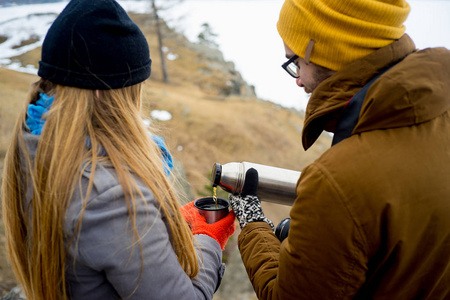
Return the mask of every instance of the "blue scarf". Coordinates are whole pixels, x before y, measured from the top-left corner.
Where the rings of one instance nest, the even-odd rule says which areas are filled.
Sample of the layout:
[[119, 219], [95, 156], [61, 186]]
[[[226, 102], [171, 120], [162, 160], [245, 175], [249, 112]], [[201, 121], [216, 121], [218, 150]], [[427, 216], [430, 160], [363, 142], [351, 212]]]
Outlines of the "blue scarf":
[[[36, 104], [29, 104], [27, 111], [26, 125], [30, 131], [34, 135], [40, 135], [46, 122], [45, 115], [49, 110], [52, 104], [53, 104], [54, 96], [50, 97], [43, 93], [39, 93], [40, 97]], [[150, 136], [159, 148], [161, 153], [164, 164], [164, 170], [168, 176], [173, 168], [173, 160], [171, 155], [166, 146], [163, 138], [156, 135]], [[91, 142], [89, 136], [86, 139], [86, 144], [89, 149], [91, 149]], [[102, 149], [99, 151], [99, 155], [105, 156], [107, 155], [106, 150]]]
[[40, 93], [40, 99], [34, 104], [29, 104], [28, 106], [27, 113], [26, 124], [31, 133], [35, 135], [40, 135], [46, 120], [43, 116], [47, 113], [53, 102], [55, 96], [49, 97], [46, 94]]

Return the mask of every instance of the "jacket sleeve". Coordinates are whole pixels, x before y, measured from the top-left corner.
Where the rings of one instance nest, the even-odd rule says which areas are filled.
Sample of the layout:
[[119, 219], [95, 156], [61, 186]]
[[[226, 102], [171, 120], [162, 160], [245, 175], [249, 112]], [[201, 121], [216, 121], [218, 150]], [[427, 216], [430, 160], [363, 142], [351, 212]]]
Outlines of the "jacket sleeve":
[[130, 221], [123, 191], [120, 185], [116, 185], [102, 193], [88, 203], [83, 217], [81, 233], [77, 242], [77, 263], [94, 272], [94, 277], [104, 276], [107, 283], [101, 285], [91, 291], [86, 291], [86, 296], [80, 299], [95, 299], [96, 289], [103, 289], [107, 285], [118, 294], [113, 298], [134, 299], [212, 299], [222, 268], [222, 254], [219, 244], [208, 236], [198, 235], [196, 241], [200, 266], [200, 271], [196, 278], [191, 280], [183, 270], [171, 245], [169, 228], [160, 212], [151, 192], [143, 189], [146, 202], [136, 206], [136, 225], [141, 237], [140, 246], [135, 237]]
[[313, 164], [304, 169], [297, 186], [297, 198], [290, 212], [291, 222], [288, 236], [281, 244], [272, 232], [269, 226], [263, 223], [251, 223], [244, 228], [239, 237], [239, 247], [243, 261], [252, 284], [259, 299], [352, 299], [365, 280], [367, 262], [364, 237], [350, 203], [329, 174], [319, 166]]

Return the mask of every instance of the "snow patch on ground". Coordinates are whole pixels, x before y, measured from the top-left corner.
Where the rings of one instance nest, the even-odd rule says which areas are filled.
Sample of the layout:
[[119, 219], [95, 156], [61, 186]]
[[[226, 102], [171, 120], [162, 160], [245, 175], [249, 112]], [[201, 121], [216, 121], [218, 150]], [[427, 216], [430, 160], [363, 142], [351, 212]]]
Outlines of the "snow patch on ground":
[[163, 121], [167, 121], [172, 119], [172, 115], [167, 111], [163, 110], [153, 110], [151, 113], [151, 117], [156, 120]]

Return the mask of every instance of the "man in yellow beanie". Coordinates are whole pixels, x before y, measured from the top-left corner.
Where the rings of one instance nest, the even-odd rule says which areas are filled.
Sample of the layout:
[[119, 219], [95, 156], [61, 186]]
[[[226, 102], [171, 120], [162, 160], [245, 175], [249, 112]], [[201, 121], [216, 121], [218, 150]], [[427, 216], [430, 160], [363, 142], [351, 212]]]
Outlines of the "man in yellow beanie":
[[307, 150], [324, 130], [334, 133], [332, 147], [313, 163], [303, 168], [297, 187], [297, 198], [290, 211], [290, 228], [287, 238], [280, 242], [262, 211], [257, 194], [257, 172], [247, 172], [243, 194], [229, 196], [242, 228], [239, 238], [239, 247], [244, 265], [259, 299], [450, 299], [450, 50], [443, 48], [416, 49], [403, 24], [411, 7], [403, 0], [286, 0], [281, 10], [277, 27], [284, 44], [288, 61], [282, 66], [305, 91], [312, 93], [306, 110], [302, 139], [303, 147]]

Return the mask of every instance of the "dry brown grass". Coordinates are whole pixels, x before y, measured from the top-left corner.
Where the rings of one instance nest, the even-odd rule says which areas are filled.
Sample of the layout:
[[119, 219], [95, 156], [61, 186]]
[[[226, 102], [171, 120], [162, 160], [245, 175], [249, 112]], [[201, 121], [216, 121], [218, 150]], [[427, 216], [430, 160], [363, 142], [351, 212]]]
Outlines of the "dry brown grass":
[[29, 88], [31, 83], [37, 80], [37, 76], [20, 73], [2, 68], [0, 68], [0, 160], [3, 158], [10, 141], [11, 133], [14, 127], [18, 115], [23, 108]]
[[[157, 109], [169, 111], [173, 117], [170, 121], [158, 123], [174, 158], [182, 162], [194, 195], [199, 196], [210, 182], [210, 173], [212, 166], [215, 162], [221, 163], [247, 161], [296, 170], [300, 170], [320, 155], [330, 142], [329, 138], [322, 136], [315, 146], [307, 152], [303, 150], [300, 143], [302, 118], [298, 112], [282, 108], [272, 103], [255, 99], [231, 97], [225, 98], [211, 98], [204, 95], [199, 89], [192, 85], [167, 85], [157, 82], [148, 82], [144, 93], [148, 109]], [[289, 207], [265, 203], [265, 207], [270, 207], [268, 215], [276, 223], [288, 215]]]

